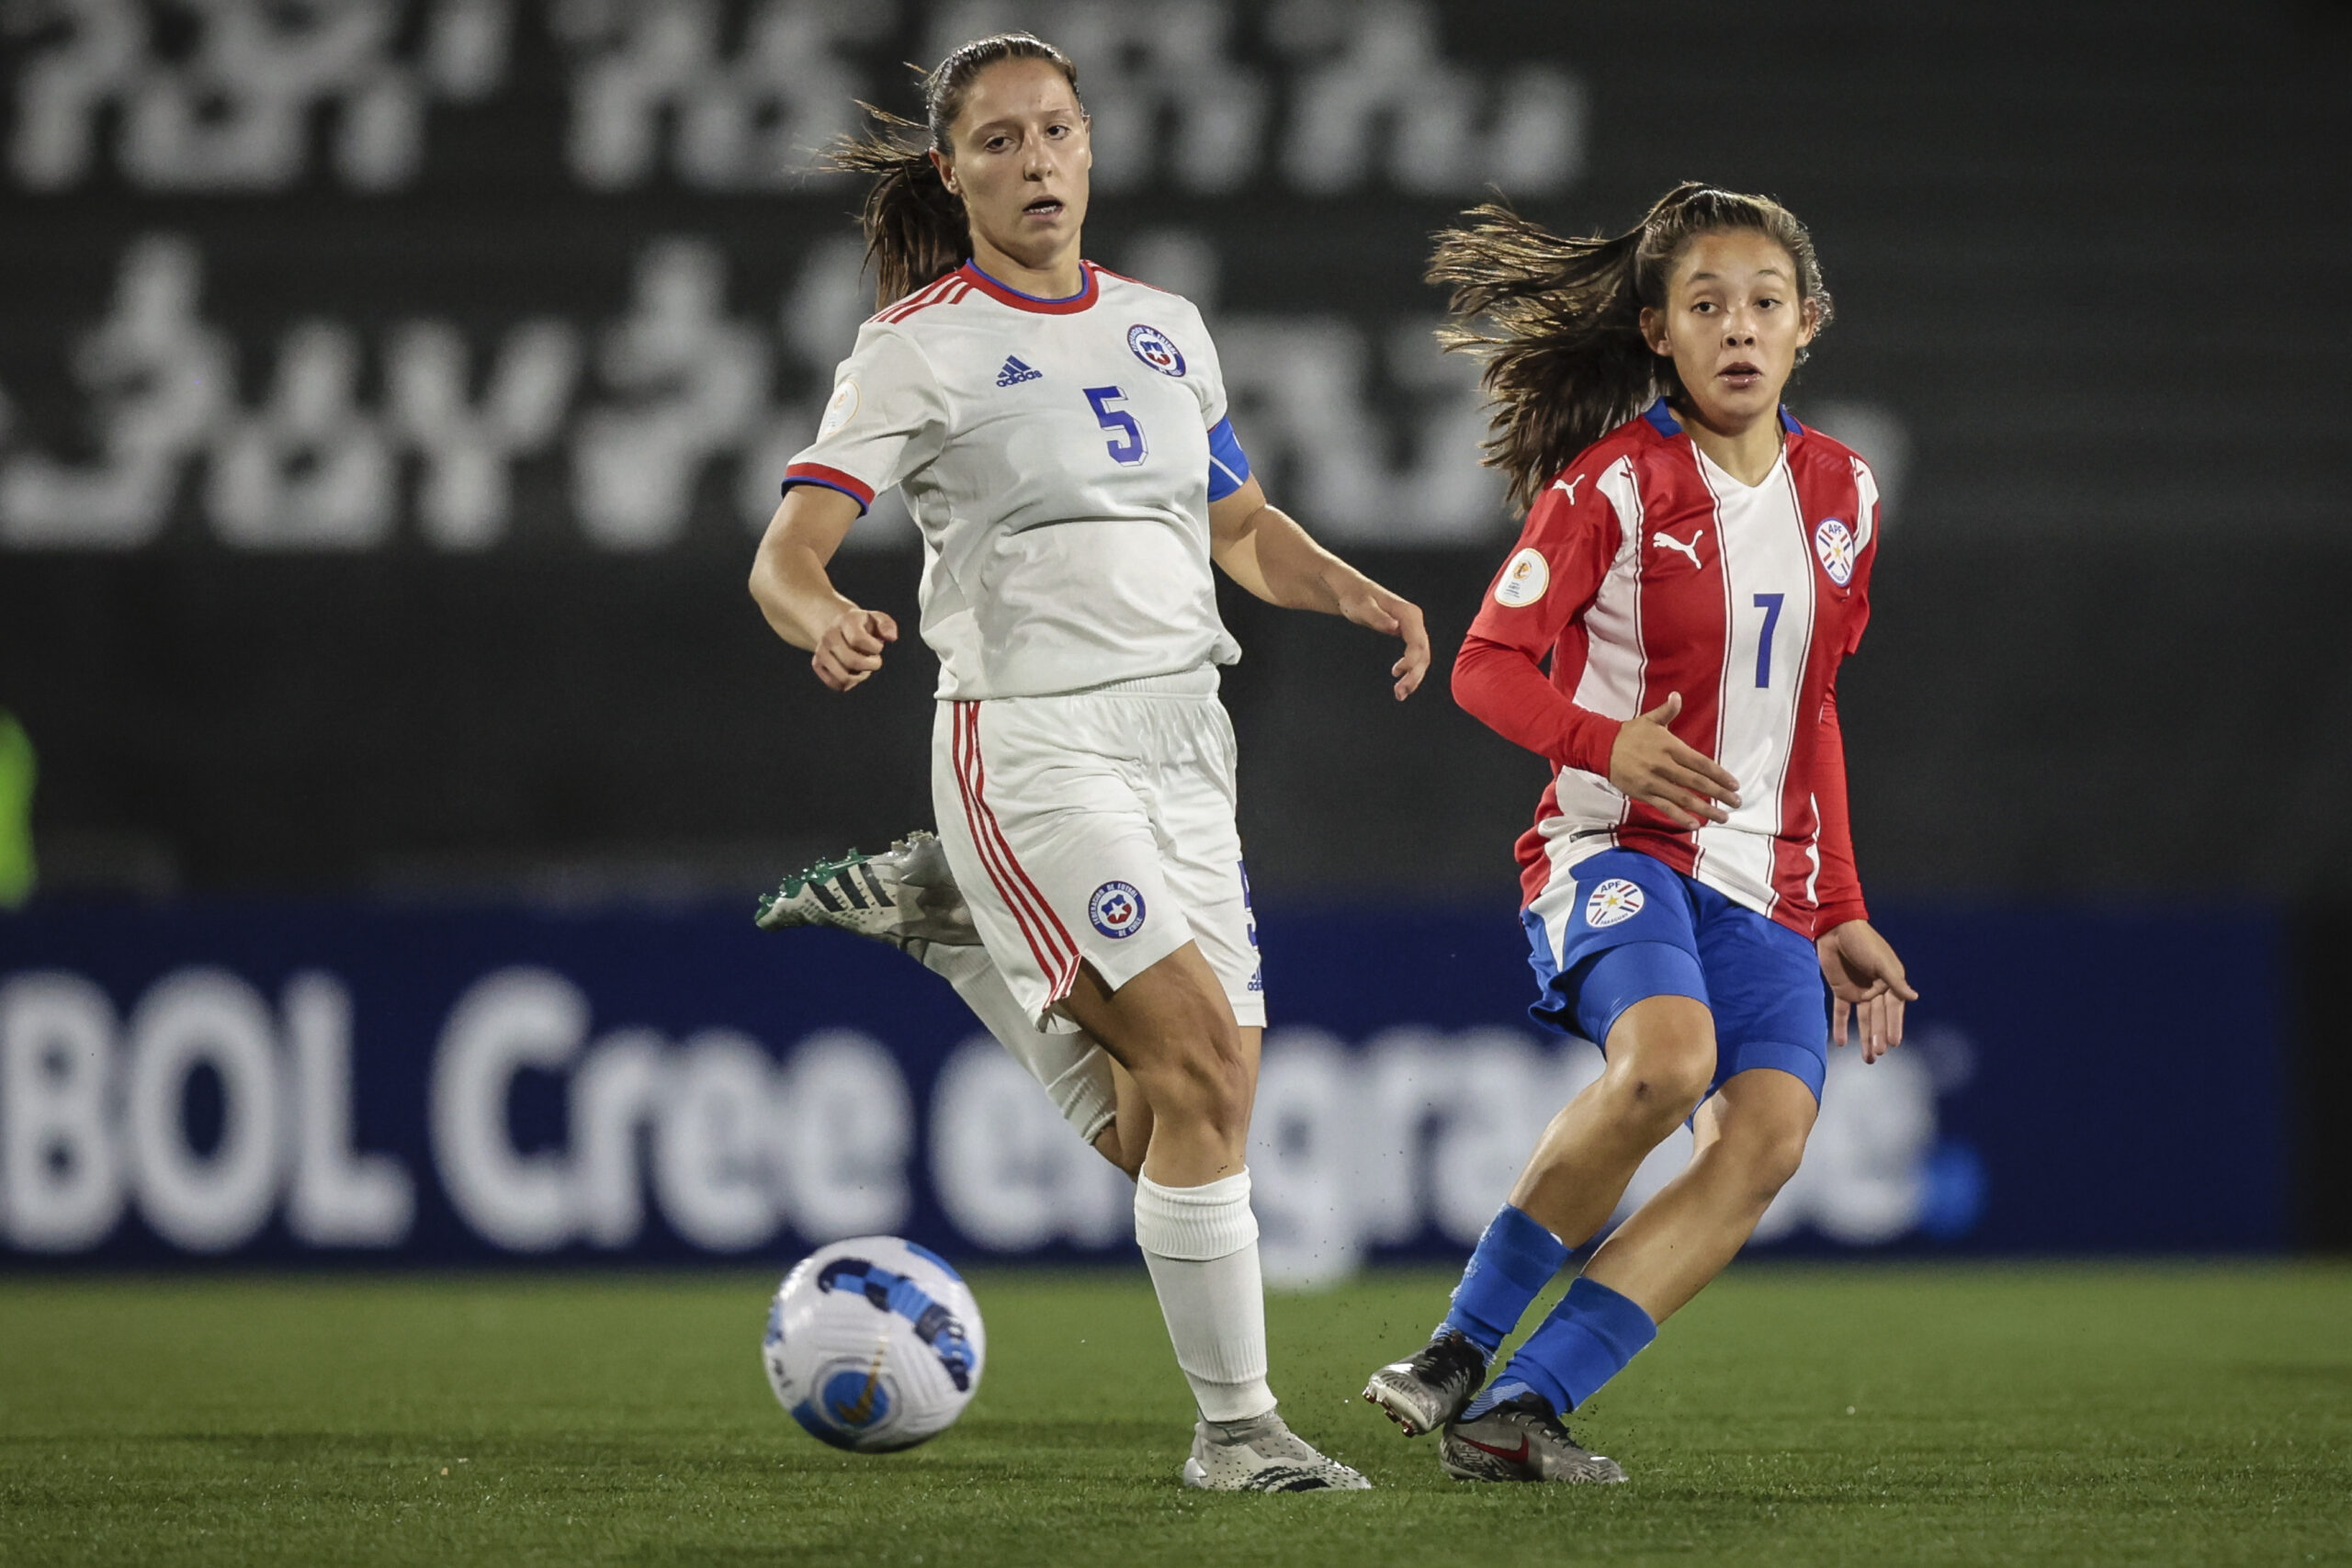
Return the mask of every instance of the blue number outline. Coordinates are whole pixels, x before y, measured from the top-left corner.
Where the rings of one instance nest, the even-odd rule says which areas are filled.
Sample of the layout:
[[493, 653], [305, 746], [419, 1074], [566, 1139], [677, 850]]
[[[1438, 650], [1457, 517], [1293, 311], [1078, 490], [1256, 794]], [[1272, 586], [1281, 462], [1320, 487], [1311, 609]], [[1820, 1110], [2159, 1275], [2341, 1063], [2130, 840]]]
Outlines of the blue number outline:
[[1786, 597], [1784, 592], [1764, 593], [1754, 594], [1754, 605], [1766, 613], [1758, 651], [1756, 686], [1760, 689], [1770, 687], [1772, 643], [1775, 629]]
[[1123, 431], [1127, 438], [1125, 444], [1115, 438], [1106, 443], [1106, 448], [1113, 460], [1124, 466], [1140, 464], [1148, 457], [1148, 444], [1139, 425], [1130, 412], [1108, 408], [1107, 403], [1125, 399], [1125, 394], [1119, 387], [1114, 386], [1082, 389], [1104, 431]]

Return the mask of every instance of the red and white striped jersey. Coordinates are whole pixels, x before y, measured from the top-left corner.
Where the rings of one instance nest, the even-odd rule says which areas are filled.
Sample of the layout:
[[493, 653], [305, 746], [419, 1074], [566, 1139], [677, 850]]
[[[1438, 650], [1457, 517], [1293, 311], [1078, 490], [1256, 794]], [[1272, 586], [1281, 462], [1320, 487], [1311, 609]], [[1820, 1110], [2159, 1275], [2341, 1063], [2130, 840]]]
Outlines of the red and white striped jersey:
[[[1457, 700], [1499, 732], [1546, 755], [1558, 770], [1518, 852], [1528, 898], [1587, 855], [1612, 847], [1635, 848], [1807, 936], [1864, 913], [1847, 832], [1843, 756], [1835, 707], [1835, 674], [1863, 632], [1878, 521], [1878, 489], [1868, 465], [1847, 447], [1782, 414], [1783, 452], [1761, 484], [1748, 488], [1702, 453], [1662, 400], [1583, 452], [1544, 491], [1475, 622], [1453, 675]], [[1621, 723], [1680, 693], [1683, 705], [1672, 732], [1733, 773], [1744, 802], [1725, 822], [1686, 831], [1608, 783], [1609, 756]], [[1548, 682], [1535, 669], [1549, 655]]]

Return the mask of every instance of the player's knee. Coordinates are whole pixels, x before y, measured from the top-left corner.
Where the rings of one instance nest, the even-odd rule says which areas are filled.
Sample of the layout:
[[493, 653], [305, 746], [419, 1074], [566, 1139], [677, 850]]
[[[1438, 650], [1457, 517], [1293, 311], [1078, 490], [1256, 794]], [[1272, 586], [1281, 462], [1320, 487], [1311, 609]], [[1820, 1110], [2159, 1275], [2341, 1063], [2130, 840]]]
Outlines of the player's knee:
[[1204, 1021], [1181, 1040], [1171, 1041], [1156, 1067], [1137, 1074], [1156, 1118], [1204, 1123], [1223, 1133], [1246, 1126], [1250, 1106], [1252, 1076], [1238, 1028]]
[[1194, 1048], [1184, 1054], [1181, 1069], [1186, 1083], [1187, 1097], [1197, 1113], [1221, 1130], [1238, 1129], [1247, 1123], [1250, 1107], [1251, 1077], [1237, 1029], [1201, 1035]]
[[1804, 1154], [1810, 1132], [1811, 1118], [1758, 1116], [1735, 1119], [1725, 1129], [1721, 1148], [1758, 1205], [1768, 1204], [1796, 1174]]
[[1716, 1065], [1716, 1047], [1712, 1017], [1703, 1004], [1688, 998], [1658, 995], [1629, 1007], [1611, 1030], [1607, 1046], [1609, 1077], [1624, 1114], [1668, 1130], [1690, 1115], [1712, 1085]]
[[1132, 1180], [1139, 1176], [1145, 1150], [1139, 1146], [1131, 1150], [1125, 1145], [1114, 1123], [1105, 1127], [1093, 1142], [1093, 1145], [1099, 1154]]
[[1810, 1126], [1790, 1121], [1759, 1128], [1750, 1140], [1746, 1161], [1751, 1180], [1768, 1198], [1776, 1194], [1796, 1175], [1806, 1149]]
[[1626, 1054], [1611, 1066], [1628, 1113], [1669, 1130], [1691, 1115], [1712, 1084], [1716, 1053], [1712, 1037], [1685, 1037], [1648, 1041], [1643, 1049]]

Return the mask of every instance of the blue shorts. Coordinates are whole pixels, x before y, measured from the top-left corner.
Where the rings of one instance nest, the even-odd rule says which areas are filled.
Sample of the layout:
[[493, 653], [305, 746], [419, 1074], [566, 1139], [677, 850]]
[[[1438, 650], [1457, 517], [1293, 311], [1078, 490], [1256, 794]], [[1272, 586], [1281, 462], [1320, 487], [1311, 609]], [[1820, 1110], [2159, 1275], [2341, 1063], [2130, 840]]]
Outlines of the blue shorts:
[[1625, 1009], [1654, 995], [1688, 996], [1709, 1007], [1713, 1018], [1719, 1056], [1710, 1092], [1736, 1073], [1757, 1067], [1775, 1067], [1800, 1077], [1819, 1099], [1826, 1066], [1828, 994], [1814, 944], [1808, 939], [1636, 850], [1611, 849], [1589, 856], [1555, 879], [1522, 913], [1541, 995], [1529, 1011], [1537, 1023], [1605, 1045], [1610, 1031]]

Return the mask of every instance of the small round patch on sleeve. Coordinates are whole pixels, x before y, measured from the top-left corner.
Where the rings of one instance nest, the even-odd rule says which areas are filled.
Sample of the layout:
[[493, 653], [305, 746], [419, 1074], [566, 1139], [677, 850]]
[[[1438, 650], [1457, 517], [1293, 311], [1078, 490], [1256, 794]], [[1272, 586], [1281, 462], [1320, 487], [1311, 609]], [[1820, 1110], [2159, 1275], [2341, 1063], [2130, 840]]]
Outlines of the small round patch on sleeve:
[[1526, 547], [1512, 557], [1498, 582], [1493, 594], [1495, 601], [1505, 607], [1521, 607], [1540, 601], [1548, 588], [1548, 565], [1541, 551]]
[[856, 382], [845, 379], [835, 390], [825, 410], [818, 430], [818, 439], [823, 439], [842, 428], [855, 414], [859, 407], [860, 396]]

